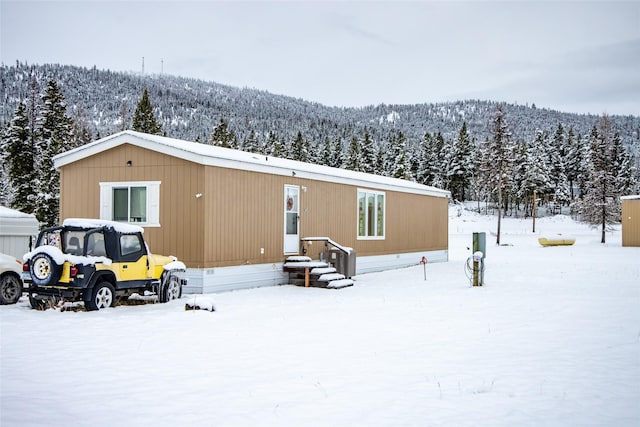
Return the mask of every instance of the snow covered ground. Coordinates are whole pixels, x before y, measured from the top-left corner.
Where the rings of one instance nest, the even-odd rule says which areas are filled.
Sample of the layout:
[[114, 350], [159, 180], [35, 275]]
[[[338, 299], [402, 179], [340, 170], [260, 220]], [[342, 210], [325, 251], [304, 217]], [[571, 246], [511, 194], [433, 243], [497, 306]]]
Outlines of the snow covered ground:
[[[357, 276], [356, 286], [336, 291], [285, 286], [200, 296], [205, 304], [213, 301], [216, 311], [185, 311], [185, 299], [163, 304], [124, 306], [97, 312], [32, 311], [24, 296], [17, 305], [0, 307], [0, 423], [3, 427], [45, 425], [108, 426], [119, 425], [296, 426], [640, 426], [640, 248], [621, 248], [619, 229], [607, 235], [608, 244], [599, 244], [600, 233], [563, 216], [537, 219], [537, 233], [531, 233], [531, 220], [504, 219], [502, 246], [494, 245], [495, 219], [464, 212], [459, 218], [453, 208], [450, 217], [450, 262], [428, 265], [426, 282], [418, 259], [411, 268]], [[487, 266], [484, 288], [471, 288], [463, 270], [474, 231], [487, 231]], [[557, 233], [569, 234], [577, 239], [574, 246], [541, 248], [536, 238]]]

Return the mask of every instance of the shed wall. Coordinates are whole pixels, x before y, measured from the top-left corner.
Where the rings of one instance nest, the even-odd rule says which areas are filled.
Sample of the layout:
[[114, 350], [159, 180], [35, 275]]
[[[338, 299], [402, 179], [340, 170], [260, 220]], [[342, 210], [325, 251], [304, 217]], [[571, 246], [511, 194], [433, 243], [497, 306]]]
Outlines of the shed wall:
[[630, 199], [626, 200], [622, 200], [622, 246], [627, 246], [640, 247], [640, 199]]

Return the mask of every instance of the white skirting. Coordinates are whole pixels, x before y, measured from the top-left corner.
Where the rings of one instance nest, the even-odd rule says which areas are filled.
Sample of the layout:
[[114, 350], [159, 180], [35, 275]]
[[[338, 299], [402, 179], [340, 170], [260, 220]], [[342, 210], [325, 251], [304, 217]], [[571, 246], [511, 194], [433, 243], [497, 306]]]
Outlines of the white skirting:
[[[187, 269], [188, 285], [183, 288], [184, 294], [207, 294], [227, 291], [285, 284], [288, 280], [288, 273], [283, 272], [282, 262], [273, 264], [259, 264], [203, 269], [195, 269], [191, 268]], [[406, 267], [419, 264], [423, 256], [427, 258], [428, 263], [448, 261], [448, 250], [433, 251], [375, 256], [363, 257], [356, 257], [356, 275]]]

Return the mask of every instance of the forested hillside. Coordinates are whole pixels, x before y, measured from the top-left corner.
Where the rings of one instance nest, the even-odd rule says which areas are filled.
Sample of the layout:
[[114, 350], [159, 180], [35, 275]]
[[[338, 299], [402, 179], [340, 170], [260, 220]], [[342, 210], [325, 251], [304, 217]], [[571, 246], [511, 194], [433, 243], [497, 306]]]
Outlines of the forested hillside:
[[509, 213], [532, 213], [533, 202], [572, 206], [574, 212], [593, 224], [608, 224], [620, 217], [619, 196], [640, 192], [640, 116], [580, 115], [527, 106], [480, 101], [408, 105], [382, 105], [357, 108], [337, 108], [248, 88], [236, 88], [212, 82], [163, 75], [148, 76], [61, 65], [30, 65], [0, 66], [0, 133], [1, 137], [0, 203], [28, 212], [34, 212], [43, 225], [57, 222], [58, 172], [53, 168], [52, 157], [59, 153], [125, 129], [129, 129], [325, 165], [405, 179], [447, 189], [455, 200], [484, 200]]
[[[216, 125], [224, 119], [241, 144], [253, 131], [258, 143], [266, 143], [270, 132], [286, 143], [292, 142], [299, 132], [312, 145], [319, 145], [326, 138], [343, 140], [346, 146], [352, 136], [362, 137], [366, 128], [376, 146], [388, 141], [390, 131], [401, 131], [405, 136], [409, 147], [419, 143], [427, 132], [433, 135], [440, 132], [445, 139], [455, 138], [465, 120], [471, 138], [481, 142], [489, 137], [489, 123], [496, 110], [497, 103], [488, 101], [461, 101], [457, 102], [408, 105], [381, 105], [358, 108], [338, 108], [249, 88], [238, 88], [200, 80], [162, 75], [141, 75], [63, 65], [39, 65], [16, 64], [0, 66], [0, 96], [2, 100], [0, 123], [6, 126], [12, 118], [19, 101], [28, 99], [31, 91], [41, 92], [51, 78], [55, 80], [64, 94], [70, 115], [86, 119], [94, 139], [131, 127], [133, 112], [144, 88], [147, 88], [151, 102], [165, 134], [177, 138], [205, 142], [209, 140]], [[598, 116], [574, 114], [521, 105], [505, 105], [504, 109], [514, 138], [534, 141], [537, 129], [553, 134], [559, 123], [566, 129], [572, 128], [576, 135], [587, 135], [598, 120]], [[640, 144], [640, 117], [628, 116], [613, 116], [614, 129], [620, 133], [623, 144], [636, 153]]]

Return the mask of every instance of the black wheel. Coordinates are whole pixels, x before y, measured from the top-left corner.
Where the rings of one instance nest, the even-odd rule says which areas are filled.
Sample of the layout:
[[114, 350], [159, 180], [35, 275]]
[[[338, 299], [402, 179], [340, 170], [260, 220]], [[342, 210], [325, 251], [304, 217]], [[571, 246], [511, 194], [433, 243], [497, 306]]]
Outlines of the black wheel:
[[22, 282], [19, 277], [13, 274], [5, 274], [0, 277], [0, 304], [15, 304], [20, 298], [22, 294], [23, 289]]
[[178, 278], [174, 276], [169, 276], [166, 281], [161, 288], [160, 297], [159, 299], [161, 303], [165, 303], [173, 300], [181, 298], [182, 288], [180, 282]]
[[62, 266], [55, 263], [53, 259], [49, 254], [41, 252], [35, 255], [30, 261], [30, 271], [33, 283], [39, 286], [44, 286], [56, 283], [60, 278], [62, 270]]
[[90, 301], [85, 301], [85, 307], [87, 311], [100, 310], [109, 307], [114, 307], [116, 304], [116, 297], [114, 287], [110, 283], [105, 281], [99, 283], [94, 287]]

